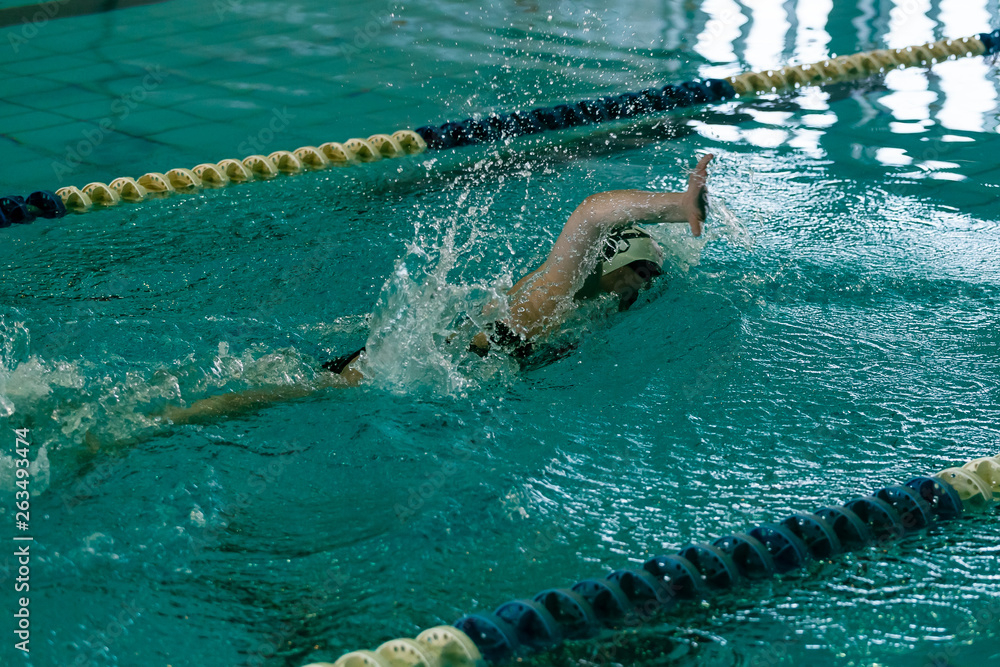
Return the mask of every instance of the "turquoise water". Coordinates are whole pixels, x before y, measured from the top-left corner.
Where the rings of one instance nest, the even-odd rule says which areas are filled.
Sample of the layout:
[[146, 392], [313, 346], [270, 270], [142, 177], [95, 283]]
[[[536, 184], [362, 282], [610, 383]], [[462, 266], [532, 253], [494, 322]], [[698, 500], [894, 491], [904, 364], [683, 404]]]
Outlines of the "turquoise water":
[[[8, 619], [0, 654], [11, 665], [303, 665], [439, 624], [734, 530], [837, 502], [998, 450], [1000, 243], [996, 67], [973, 59], [799, 95], [746, 100], [644, 124], [622, 125], [309, 174], [0, 230], [0, 431], [27, 425], [35, 445], [30, 658], [13, 650]], [[240, 156], [235, 147], [267, 126], [278, 105], [296, 116], [268, 150], [438, 122], [496, 108], [546, 104], [665, 82], [981, 32], [1000, 20], [987, 3], [857, 3], [629, 3], [611, 11], [573, 2], [330, 7], [325, 3], [234, 3], [226, 10], [179, 1], [51, 23], [17, 55], [5, 51], [0, 67], [37, 83], [38, 96], [3, 94], [4, 187], [15, 192]], [[1000, 655], [1000, 525], [990, 513], [936, 528], [887, 547], [856, 553], [659, 618], [637, 630], [567, 647], [532, 663], [656, 665], [988, 665]], [[700, 150], [717, 154], [709, 184], [714, 203], [707, 242], [688, 241], [681, 229], [653, 228], [670, 252], [667, 275], [627, 314], [596, 303], [568, 328], [580, 347], [558, 363], [522, 372], [503, 360], [469, 360], [442, 343], [460, 311], [470, 312], [539, 263], [575, 204], [594, 191], [628, 187], [677, 191]], [[332, 389], [215, 423], [172, 428], [147, 415], [169, 403], [191, 402], [229, 390], [308, 382], [320, 361], [365, 343], [372, 331], [374, 378], [355, 390]], [[158, 63], [171, 74], [60, 182], [51, 166]], [[52, 68], [60, 58], [89, 63], [75, 84]], [[12, 527], [13, 473], [4, 466], [4, 522]], [[1, 570], [3, 609], [14, 609], [9, 570]], [[368, 45], [353, 41], [371, 20], [380, 24]]]

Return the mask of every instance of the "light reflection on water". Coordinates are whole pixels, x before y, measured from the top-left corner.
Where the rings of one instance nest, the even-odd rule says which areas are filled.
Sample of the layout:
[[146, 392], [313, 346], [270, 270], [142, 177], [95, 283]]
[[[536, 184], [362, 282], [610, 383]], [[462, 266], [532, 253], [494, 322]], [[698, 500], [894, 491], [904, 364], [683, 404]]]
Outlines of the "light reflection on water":
[[[700, 8], [708, 16], [693, 48], [710, 63], [699, 68], [703, 76], [722, 76], [732, 73], [732, 61], [739, 60], [745, 69], [766, 70], [789, 64], [814, 62], [830, 56], [831, 32], [845, 29], [848, 19], [857, 32], [857, 45], [851, 49], [904, 47], [945, 37], [957, 38], [990, 30], [998, 12], [985, 0], [941, 0], [893, 0], [888, 12], [875, 10], [872, 2], [858, 2], [856, 7], [838, 2], [835, 18], [833, 2], [804, 0], [792, 3], [775, 0], [753, 0], [741, 4], [731, 0], [711, 0]], [[934, 124], [960, 132], [995, 132], [998, 124], [996, 83], [990, 73], [994, 66], [989, 61], [973, 58], [942, 62], [929, 70], [915, 69], [891, 71], [882, 78], [890, 93], [881, 95], [867, 113], [877, 113], [877, 105], [889, 110], [896, 122], [889, 125], [893, 134], [924, 133]], [[821, 132], [805, 130], [743, 130], [733, 127], [704, 130], [725, 141], [739, 140], [762, 149], [788, 143], [814, 158], [822, 155]], [[908, 177], [960, 180], [965, 176], [945, 172], [959, 167], [954, 163], [939, 161], [928, 155], [913, 155], [900, 146], [868, 144], [865, 151], [879, 163], [889, 167], [916, 165], [917, 170], [903, 174]], [[807, 88], [793, 97], [800, 108], [825, 109], [826, 92]], [[781, 117], [750, 111], [757, 122], [781, 127]], [[819, 127], [835, 124], [836, 116], [830, 112]], [[885, 24], [883, 37], [873, 40], [878, 31], [871, 27]], [[859, 106], [871, 104], [856, 96]], [[817, 119], [811, 117], [809, 125], [815, 128]]]

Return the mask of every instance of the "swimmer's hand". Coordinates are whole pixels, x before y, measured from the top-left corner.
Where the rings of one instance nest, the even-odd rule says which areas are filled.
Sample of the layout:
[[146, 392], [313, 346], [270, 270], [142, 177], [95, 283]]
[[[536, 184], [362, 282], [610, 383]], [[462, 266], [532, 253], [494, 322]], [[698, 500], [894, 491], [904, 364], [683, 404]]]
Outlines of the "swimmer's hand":
[[697, 237], [701, 235], [706, 214], [707, 200], [707, 167], [713, 158], [714, 154], [707, 154], [702, 157], [689, 177], [689, 186], [682, 199], [682, 205], [693, 236]]

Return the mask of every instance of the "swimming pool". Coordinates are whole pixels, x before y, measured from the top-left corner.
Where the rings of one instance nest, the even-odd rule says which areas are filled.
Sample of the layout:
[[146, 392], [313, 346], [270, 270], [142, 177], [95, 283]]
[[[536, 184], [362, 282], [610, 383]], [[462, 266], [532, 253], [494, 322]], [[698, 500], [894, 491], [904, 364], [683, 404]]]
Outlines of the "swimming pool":
[[[32, 594], [34, 633], [30, 658], [2, 642], [4, 665], [301, 665], [400, 636], [699, 540], [857, 495], [910, 476], [997, 452], [998, 333], [997, 72], [978, 58], [790, 96], [743, 100], [664, 119], [524, 139], [504, 148], [472, 148], [279, 179], [0, 230], [2, 340], [0, 406], [4, 427], [27, 426], [43, 454], [34, 472]], [[663, 83], [980, 32], [998, 25], [997, 9], [984, 2], [885, 3], [631, 2], [609, 11], [577, 2], [350, 6], [172, 2], [51, 22], [0, 60], [7, 89], [0, 119], [5, 188], [30, 191], [236, 156], [243, 142], [286, 148], [453, 119], [479, 112], [555, 103]], [[969, 518], [886, 547], [829, 561], [625, 633], [571, 645], [532, 663], [602, 662], [610, 646], [619, 664], [773, 664], [860, 665], [989, 664], [1000, 652], [996, 564], [1000, 533], [995, 514]], [[717, 154], [709, 186], [719, 206], [706, 244], [657, 228], [672, 255], [667, 276], [626, 315], [595, 309], [592, 323], [576, 322], [579, 350], [554, 364], [520, 373], [502, 361], [479, 365], [439, 351], [453, 318], [539, 263], [572, 208], [590, 192], [614, 188], [680, 189], [696, 150]], [[313, 377], [317, 362], [361, 344], [378, 331], [377, 379], [354, 391], [332, 390], [216, 423], [167, 429], [145, 414], [171, 402]], [[265, 143], [275, 114], [289, 122]], [[92, 443], [126, 442], [91, 453]]]

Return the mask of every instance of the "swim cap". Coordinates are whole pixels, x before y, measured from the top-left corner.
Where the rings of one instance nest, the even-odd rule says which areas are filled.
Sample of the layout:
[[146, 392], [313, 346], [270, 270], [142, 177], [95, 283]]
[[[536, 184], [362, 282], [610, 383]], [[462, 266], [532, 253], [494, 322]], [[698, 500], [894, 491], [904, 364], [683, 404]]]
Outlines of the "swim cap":
[[654, 239], [642, 229], [633, 226], [619, 229], [609, 235], [604, 247], [602, 266], [604, 275], [637, 261], [643, 261], [652, 262], [661, 270], [664, 262], [664, 254]]

